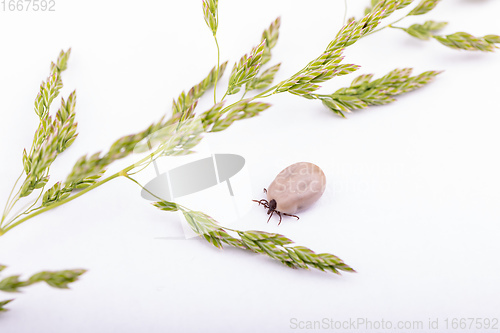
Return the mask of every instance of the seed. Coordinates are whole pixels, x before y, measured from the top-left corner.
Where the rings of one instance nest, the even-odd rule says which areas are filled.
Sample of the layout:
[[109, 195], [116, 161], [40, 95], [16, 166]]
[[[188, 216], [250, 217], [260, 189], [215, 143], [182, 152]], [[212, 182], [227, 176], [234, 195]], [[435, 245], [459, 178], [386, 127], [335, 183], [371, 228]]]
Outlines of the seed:
[[254, 200], [268, 209], [269, 221], [275, 211], [280, 217], [278, 225], [281, 223], [282, 215], [291, 216], [298, 218], [295, 213], [310, 206], [320, 198], [324, 192], [326, 184], [326, 178], [322, 170], [317, 165], [307, 162], [301, 162], [290, 165], [280, 172], [268, 188], [263, 190], [267, 193], [267, 200]]

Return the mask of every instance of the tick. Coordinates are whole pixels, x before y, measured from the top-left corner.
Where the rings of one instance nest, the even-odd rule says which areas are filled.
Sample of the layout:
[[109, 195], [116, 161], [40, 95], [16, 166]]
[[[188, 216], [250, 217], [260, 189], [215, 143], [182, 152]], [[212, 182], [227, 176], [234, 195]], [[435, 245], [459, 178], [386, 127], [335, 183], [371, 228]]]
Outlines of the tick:
[[326, 184], [326, 178], [323, 171], [317, 165], [307, 162], [301, 162], [290, 165], [280, 172], [269, 186], [267, 190], [263, 189], [267, 195], [267, 199], [252, 200], [268, 209], [267, 213], [269, 216], [268, 222], [275, 212], [280, 218], [278, 225], [282, 222], [282, 215], [300, 218], [295, 213], [310, 206], [320, 198], [324, 192]]

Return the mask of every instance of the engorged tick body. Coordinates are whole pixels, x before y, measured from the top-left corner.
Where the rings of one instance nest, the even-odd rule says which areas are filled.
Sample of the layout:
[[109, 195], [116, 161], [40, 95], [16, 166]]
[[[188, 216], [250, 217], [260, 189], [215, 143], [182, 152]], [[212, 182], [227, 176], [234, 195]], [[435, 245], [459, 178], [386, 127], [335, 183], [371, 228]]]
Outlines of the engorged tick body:
[[326, 178], [322, 170], [317, 165], [307, 162], [300, 162], [291, 165], [281, 171], [267, 189], [264, 189], [267, 194], [267, 200], [254, 200], [268, 209], [269, 221], [275, 211], [280, 217], [279, 225], [282, 219], [281, 215], [292, 216], [298, 218], [295, 213], [310, 206], [320, 198], [324, 192], [326, 184]]

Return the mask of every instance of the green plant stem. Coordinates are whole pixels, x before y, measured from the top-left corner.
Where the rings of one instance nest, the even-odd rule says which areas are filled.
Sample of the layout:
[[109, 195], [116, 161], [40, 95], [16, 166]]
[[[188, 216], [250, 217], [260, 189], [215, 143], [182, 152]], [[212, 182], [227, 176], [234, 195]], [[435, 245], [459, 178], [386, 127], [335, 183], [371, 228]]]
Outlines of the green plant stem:
[[224, 100], [227, 95], [228, 91], [227, 89], [221, 100], [221, 102]]
[[6, 206], [5, 204], [4, 213], [7, 208], [9, 202], [11, 198], [17, 184], [23, 175], [24, 173], [24, 169], [16, 180], [11, 190], [7, 199]]
[[139, 186], [148, 193], [150, 194], [161, 201], [168, 201], [156, 195], [140, 184], [138, 181], [131, 177], [129, 176], [131, 175], [127, 174], [123, 176], [125, 177], [133, 182]]
[[240, 99], [240, 101], [243, 100], [248, 91], [246, 89], [245, 91]]
[[13, 223], [15, 220], [24, 215], [27, 215], [34, 211], [38, 210], [39, 209], [43, 207], [41, 206], [34, 208], [33, 208], [42, 196], [45, 188], [45, 185], [40, 191], [40, 192], [37, 198], [29, 207], [24, 210], [24, 212], [18, 212], [18, 214], [7, 223], [5, 227], [6, 227]]
[[[161, 201], [168, 201], [156, 195], [152, 192], [150, 191], [141, 184], [138, 181], [131, 177], [130, 176], [129, 174], [125, 174], [124, 177], [125, 177], [133, 182], [147, 192], [153, 196]], [[175, 204], [181, 211], [186, 212], [190, 210], [188, 208], [176, 203]], [[237, 230], [226, 227], [223, 228], [237, 233], [239, 231]]]
[[[219, 74], [220, 64], [220, 50], [217, 38], [215, 34], [214, 33], [214, 38], [217, 49], [217, 66], [215, 78], [214, 87], [214, 104], [216, 104], [217, 103], [216, 92], [218, 78]], [[223, 100], [224, 98], [227, 95], [224, 95]]]
[[[26, 211], [22, 213], [17, 216], [25, 215], [29, 214], [32, 210], [31, 209], [33, 208], [42, 196], [43, 192], [45, 188], [45, 185], [40, 191], [40, 192], [37, 198], [33, 204], [25, 210]], [[17, 218], [16, 216], [13, 220]], [[37, 210], [35, 209], [37, 208], [33, 209], [33, 210]]]
[[46, 207], [40, 209], [19, 220], [14, 223], [9, 224], [5, 227], [0, 230], [0, 236], [4, 234], [8, 231], [22, 223], [40, 214], [62, 205], [71, 201], [92, 190], [118, 177], [122, 176], [126, 176], [129, 171], [133, 169], [139, 164], [141, 164], [152, 158], [156, 152], [150, 154], [144, 158], [137, 162], [108, 177], [98, 182], [67, 198]]
[[[145, 164], [142, 168], [138, 170], [133, 172], [134, 173], [129, 173], [129, 175], [133, 175], [143, 170], [149, 166], [154, 160], [152, 156], [151, 156], [150, 160], [145, 163]], [[139, 167], [138, 165], [137, 167]]]
[[34, 212], [31, 214], [4, 228], [0, 231], [0, 235], [4, 234], [11, 229], [28, 220], [42, 213], [50, 210], [71, 201], [88, 192], [100, 186], [117, 177], [121, 176], [120, 172], [119, 172], [107, 178], [88, 187], [80, 192], [79, 192], [74, 195], [53, 204]]
[[[259, 98], [265, 98], [270, 96], [276, 92], [269, 94], [268, 93], [276, 89], [278, 85], [277, 83], [276, 85], [275, 85], [260, 93], [252, 97], [251, 100], [253, 100]], [[269, 95], [266, 95], [267, 94]]]
[[[274, 91], [273, 93], [266, 95], [266, 94], [273, 90], [275, 90], [278, 85], [275, 85], [261, 93], [250, 98], [249, 101], [255, 100], [255, 99], [268, 97], [275, 93]], [[231, 108], [233, 106], [241, 101], [241, 99], [237, 101], [224, 108], [223, 110]]]
[[2, 225], [3, 224], [3, 220], [7, 217], [14, 207], [19, 200], [21, 199], [19, 195], [21, 189], [19, 189], [15, 195], [12, 202], [11, 203], [8, 208], [6, 212], [5, 211], [5, 216], [2, 221]]
[[0, 222], [0, 227], [1, 225], [8, 214], [9, 212], [7, 211], [8, 205], [9, 207], [9, 202], [11, 198], [17, 184], [21, 178], [24, 173], [24, 171], [22, 171], [20, 175], [15, 182], [11, 190], [7, 199], [5, 207], [3, 212], [2, 219]]
[[347, 11], [347, 0], [344, 0], [344, 10], [343, 23], [343, 27], [346, 23]]
[[399, 19], [385, 26], [378, 29], [374, 30], [367, 34], [362, 37], [363, 38], [377, 32], [382, 30], [388, 27], [391, 27], [392, 29], [392, 25], [399, 22], [408, 16], [407, 14]]
[[391, 24], [390, 26], [391, 28], [405, 30], [405, 28], [401, 27], [394, 26]]

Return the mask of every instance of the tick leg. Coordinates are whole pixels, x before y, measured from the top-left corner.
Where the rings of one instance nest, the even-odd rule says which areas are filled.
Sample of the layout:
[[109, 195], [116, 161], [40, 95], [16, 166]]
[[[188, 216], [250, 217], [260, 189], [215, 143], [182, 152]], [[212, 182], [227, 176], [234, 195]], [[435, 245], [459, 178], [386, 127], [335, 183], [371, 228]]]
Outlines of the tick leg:
[[269, 202], [265, 199], [260, 199], [262, 200], [251, 200], [255, 202], [256, 202], [260, 205], [262, 204], [264, 207], [269, 208], [268, 203]]
[[296, 215], [289, 214], [285, 213], [282, 214], [288, 216], [289, 216], [297, 218], [298, 221], [299, 217]]
[[267, 224], [269, 222], [271, 218], [274, 213], [274, 211], [272, 211], [270, 215], [268, 221], [267, 219]]
[[281, 212], [277, 212], [278, 216], [279, 214], [280, 219], [278, 225], [279, 226], [282, 220], [282, 217]]

